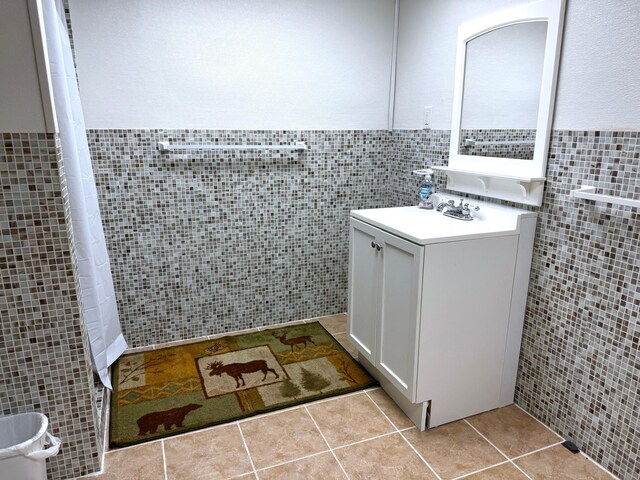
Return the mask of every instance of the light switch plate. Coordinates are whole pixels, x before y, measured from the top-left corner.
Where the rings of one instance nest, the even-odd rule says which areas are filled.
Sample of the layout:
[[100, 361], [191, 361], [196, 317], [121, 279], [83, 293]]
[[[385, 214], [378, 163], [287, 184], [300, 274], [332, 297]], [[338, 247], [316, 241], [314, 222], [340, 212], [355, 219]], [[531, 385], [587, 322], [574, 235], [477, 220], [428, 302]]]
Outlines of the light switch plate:
[[431, 120], [432, 116], [432, 106], [425, 106], [424, 108], [423, 121], [423, 129], [431, 129], [431, 124], [432, 124]]

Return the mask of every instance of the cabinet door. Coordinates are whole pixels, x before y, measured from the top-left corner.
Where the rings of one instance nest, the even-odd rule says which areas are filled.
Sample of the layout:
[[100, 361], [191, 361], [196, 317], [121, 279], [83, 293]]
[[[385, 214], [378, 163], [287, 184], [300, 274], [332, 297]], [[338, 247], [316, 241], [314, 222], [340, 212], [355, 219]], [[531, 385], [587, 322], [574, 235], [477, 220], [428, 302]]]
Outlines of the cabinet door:
[[377, 237], [377, 242], [382, 245], [380, 276], [380, 318], [378, 340], [378, 368], [385, 377], [411, 401], [414, 401], [416, 383], [417, 361], [417, 353], [422, 285], [422, 275], [424, 247], [409, 242], [382, 231]]
[[352, 219], [350, 231], [349, 298], [349, 321], [348, 326], [350, 339], [355, 345], [361, 354], [370, 362], [375, 365], [376, 340], [378, 317], [378, 306], [379, 286], [378, 273], [379, 253], [375, 246], [377, 229]]

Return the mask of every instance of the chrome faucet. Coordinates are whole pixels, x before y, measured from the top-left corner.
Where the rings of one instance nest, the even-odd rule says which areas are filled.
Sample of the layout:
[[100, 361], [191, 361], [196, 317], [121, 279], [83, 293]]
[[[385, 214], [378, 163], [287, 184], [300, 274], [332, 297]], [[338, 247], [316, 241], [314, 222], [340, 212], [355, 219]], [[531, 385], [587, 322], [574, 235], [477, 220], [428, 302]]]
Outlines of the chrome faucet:
[[479, 211], [481, 209], [477, 206], [470, 207], [469, 203], [464, 203], [464, 199], [460, 199], [459, 205], [455, 205], [455, 200], [450, 200], [447, 202], [443, 202], [439, 203], [436, 209], [439, 212], [443, 212], [443, 215], [449, 217], [465, 221], [472, 221], [473, 217], [471, 214], [471, 208], [475, 211]]
[[[455, 202], [454, 200], [450, 200], [447, 202], [442, 202], [438, 204], [436, 209], [438, 212], [442, 212], [446, 208], [449, 210], [458, 208], [455, 206]], [[463, 200], [461, 199], [460, 207], [462, 204]]]

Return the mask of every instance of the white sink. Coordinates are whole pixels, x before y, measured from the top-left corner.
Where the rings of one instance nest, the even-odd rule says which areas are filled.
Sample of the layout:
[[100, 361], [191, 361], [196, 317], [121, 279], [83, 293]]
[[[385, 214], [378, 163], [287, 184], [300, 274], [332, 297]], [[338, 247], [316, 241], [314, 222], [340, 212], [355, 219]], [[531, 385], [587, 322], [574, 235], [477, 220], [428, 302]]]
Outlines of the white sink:
[[[416, 206], [391, 208], [356, 210], [351, 211], [351, 216], [372, 225], [399, 236], [419, 245], [478, 238], [516, 234], [520, 233], [521, 217], [536, 217], [537, 213], [529, 211], [487, 202], [470, 200], [470, 204], [479, 206], [481, 210], [472, 212], [474, 221], [465, 221], [444, 216], [442, 212], [421, 209]], [[443, 201], [454, 200], [459, 203], [459, 196], [435, 194], [434, 206]]]

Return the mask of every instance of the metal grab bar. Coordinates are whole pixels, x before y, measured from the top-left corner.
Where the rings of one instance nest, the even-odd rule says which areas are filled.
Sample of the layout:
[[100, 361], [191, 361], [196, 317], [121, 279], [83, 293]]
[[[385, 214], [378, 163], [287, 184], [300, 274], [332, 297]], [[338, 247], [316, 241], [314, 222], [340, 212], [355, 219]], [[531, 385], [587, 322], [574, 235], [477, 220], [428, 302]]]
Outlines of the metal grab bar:
[[302, 151], [309, 149], [305, 142], [296, 142], [295, 144], [283, 145], [238, 145], [200, 144], [172, 144], [168, 142], [158, 142], [158, 147], [161, 152], [165, 152], [181, 150], [265, 150]]
[[535, 144], [535, 140], [528, 140], [516, 141], [518, 140], [510, 141], [476, 141], [475, 139], [465, 138], [463, 145], [465, 147], [472, 147], [478, 145], [506, 145], [529, 144]]

